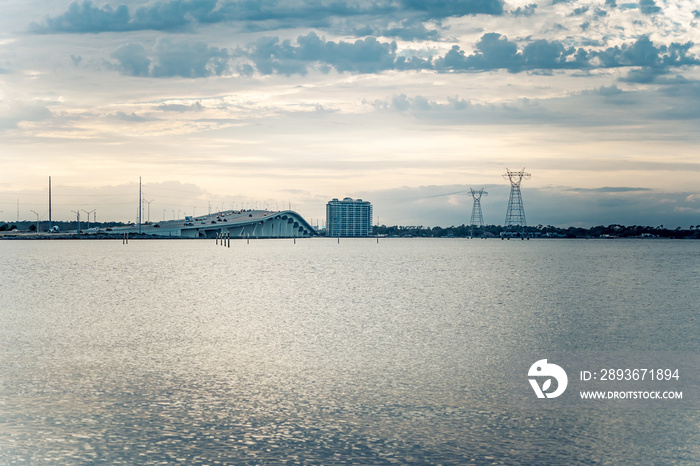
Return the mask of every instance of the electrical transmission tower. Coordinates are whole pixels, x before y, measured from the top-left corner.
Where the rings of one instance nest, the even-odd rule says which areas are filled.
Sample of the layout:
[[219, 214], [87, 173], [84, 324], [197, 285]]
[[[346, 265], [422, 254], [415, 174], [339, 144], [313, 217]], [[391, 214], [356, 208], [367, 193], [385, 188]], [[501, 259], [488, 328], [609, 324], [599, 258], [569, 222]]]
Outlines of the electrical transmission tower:
[[472, 237], [473, 235], [473, 229], [475, 226], [479, 227], [483, 227], [484, 224], [482, 211], [480, 202], [482, 195], [486, 195], [488, 194], [483, 188], [477, 191], [470, 187], [470, 193], [474, 200], [471, 218], [470, 223], [472, 230]]
[[530, 179], [531, 174], [525, 172], [523, 167], [523, 169], [519, 171], [511, 171], [507, 169], [507, 173], [503, 175], [504, 179], [508, 179], [511, 184], [511, 188], [507, 211], [505, 221], [506, 228], [519, 226], [524, 228], [526, 225], [526, 220], [520, 187], [522, 179]]

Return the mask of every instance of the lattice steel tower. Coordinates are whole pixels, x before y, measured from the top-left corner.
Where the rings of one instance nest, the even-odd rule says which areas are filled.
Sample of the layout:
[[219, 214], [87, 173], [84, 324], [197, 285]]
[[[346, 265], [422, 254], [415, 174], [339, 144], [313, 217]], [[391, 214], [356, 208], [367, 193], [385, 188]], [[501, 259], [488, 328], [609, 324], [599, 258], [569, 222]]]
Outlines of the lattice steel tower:
[[518, 226], [525, 227], [526, 223], [525, 213], [522, 198], [520, 187], [521, 181], [524, 179], [530, 179], [531, 174], [525, 172], [524, 168], [520, 171], [513, 171], [507, 170], [506, 174], [503, 175], [504, 179], [508, 179], [511, 184], [511, 188], [507, 211], [505, 221], [505, 226], [508, 227]]
[[483, 227], [484, 221], [480, 202], [482, 195], [487, 195], [488, 193], [483, 188], [477, 191], [470, 187], [470, 193], [474, 200], [470, 224], [472, 227], [476, 226]]

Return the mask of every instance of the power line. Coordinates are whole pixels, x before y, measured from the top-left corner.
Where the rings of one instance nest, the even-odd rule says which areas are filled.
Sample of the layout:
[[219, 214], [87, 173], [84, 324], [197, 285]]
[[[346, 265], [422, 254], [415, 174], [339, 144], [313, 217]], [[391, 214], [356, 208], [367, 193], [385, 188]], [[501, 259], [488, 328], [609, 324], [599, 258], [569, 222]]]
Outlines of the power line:
[[416, 197], [396, 198], [391, 199], [377, 200], [373, 201], [374, 204], [391, 204], [412, 202], [421, 200], [428, 199], [443, 197], [460, 194], [464, 194], [470, 192], [467, 190], [432, 195]]

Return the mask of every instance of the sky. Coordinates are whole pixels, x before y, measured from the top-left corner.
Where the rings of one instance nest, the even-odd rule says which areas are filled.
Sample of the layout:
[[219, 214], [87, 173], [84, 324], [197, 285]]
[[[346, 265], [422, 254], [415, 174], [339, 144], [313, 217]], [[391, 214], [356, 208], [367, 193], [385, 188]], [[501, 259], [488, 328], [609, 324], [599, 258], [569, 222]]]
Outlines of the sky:
[[487, 190], [481, 202], [485, 223], [504, 224], [510, 188], [504, 172], [523, 169], [532, 175], [520, 185], [528, 225], [587, 226], [615, 224], [684, 227], [700, 224], [700, 6], [695, 0], [462, 0], [116, 0], [4, 0], [0, 7], [0, 220], [48, 219], [48, 178], [52, 178], [53, 220], [85, 219], [135, 221], [138, 212], [139, 180], [145, 201], [143, 218], [155, 221], [232, 208], [294, 209], [314, 224], [324, 224], [326, 202], [333, 198], [357, 197], [374, 203], [374, 224], [440, 226], [469, 224], [473, 202], [468, 189]]

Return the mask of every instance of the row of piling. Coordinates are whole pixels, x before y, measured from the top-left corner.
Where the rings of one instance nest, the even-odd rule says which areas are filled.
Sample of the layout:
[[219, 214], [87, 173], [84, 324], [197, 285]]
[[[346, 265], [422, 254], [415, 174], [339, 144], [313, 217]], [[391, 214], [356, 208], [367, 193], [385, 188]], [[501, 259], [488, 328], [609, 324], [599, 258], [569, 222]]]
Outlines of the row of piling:
[[[218, 245], [219, 243], [223, 246], [231, 248], [230, 247], [230, 233], [226, 233], [222, 232], [223, 233], [217, 233], [216, 238], [216, 244]], [[248, 236], [248, 242], [249, 240], [249, 234]]]
[[[231, 237], [230, 233], [226, 232], [216, 233], [215, 244], [230, 248], [231, 241]], [[250, 242], [250, 234], [246, 234], [246, 241], [248, 245]], [[294, 244], [296, 244], [296, 234], [293, 238]]]
[[[215, 241], [216, 245], [221, 245], [221, 246], [230, 248], [231, 241], [231, 237], [230, 233], [226, 232], [216, 233]], [[122, 244], [128, 244], [129, 238], [127, 233], [123, 233], [122, 238]], [[247, 244], [251, 243], [250, 242], [250, 233], [246, 237]], [[296, 244], [296, 236], [293, 237], [294, 244]], [[340, 243], [340, 236], [337, 237], [337, 242]], [[377, 235], [376, 240], [379, 244], [379, 238]]]

